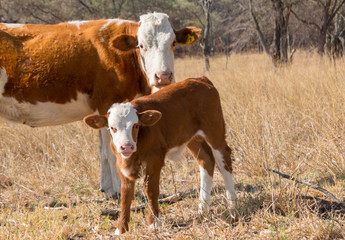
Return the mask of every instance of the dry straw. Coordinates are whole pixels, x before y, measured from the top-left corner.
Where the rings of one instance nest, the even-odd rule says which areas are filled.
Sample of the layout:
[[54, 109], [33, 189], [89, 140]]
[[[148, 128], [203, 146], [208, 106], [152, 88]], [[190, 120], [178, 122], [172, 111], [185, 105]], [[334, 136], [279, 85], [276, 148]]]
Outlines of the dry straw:
[[[132, 214], [129, 233], [124, 234], [124, 239], [320, 239], [345, 238], [345, 219], [336, 209], [323, 206], [318, 198], [328, 200], [322, 193], [280, 177], [268, 170], [274, 169], [321, 186], [344, 202], [345, 195], [345, 63], [341, 59], [334, 64], [327, 57], [321, 58], [311, 52], [295, 53], [293, 65], [278, 69], [273, 68], [269, 58], [264, 55], [251, 54], [245, 55], [231, 55], [226, 68], [225, 58], [217, 57], [211, 60], [211, 70], [207, 75], [219, 90], [228, 131], [227, 139], [234, 151], [234, 175], [239, 199], [238, 213], [239, 219], [233, 223], [224, 200], [224, 188], [219, 172], [215, 174], [215, 187], [210, 215], [197, 217], [197, 199], [191, 195], [172, 205], [161, 204], [163, 226], [153, 231], [148, 231], [144, 212]], [[119, 208], [115, 202], [99, 202], [102, 198], [99, 188], [100, 171], [97, 150], [98, 135], [81, 122], [55, 127], [33, 129], [23, 126], [0, 122], [0, 239], [112, 239], [114, 235], [117, 221], [100, 215], [101, 210]], [[162, 173], [161, 193], [186, 192], [199, 189], [198, 166], [188, 155], [186, 161], [168, 162]], [[176, 74], [178, 80], [203, 75], [203, 60], [191, 58], [176, 60]], [[137, 197], [132, 206], [141, 205], [142, 185], [137, 183]]]

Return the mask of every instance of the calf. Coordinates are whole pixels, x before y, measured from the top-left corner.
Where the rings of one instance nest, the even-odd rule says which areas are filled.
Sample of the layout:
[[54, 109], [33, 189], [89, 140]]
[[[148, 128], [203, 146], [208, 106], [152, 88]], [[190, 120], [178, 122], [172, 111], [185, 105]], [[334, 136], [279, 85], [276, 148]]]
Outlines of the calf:
[[145, 169], [144, 191], [148, 198], [152, 211], [148, 220], [150, 227], [154, 226], [154, 217], [158, 217], [159, 213], [158, 202], [160, 173], [163, 166], [165, 157], [182, 150], [187, 146], [190, 151], [196, 159], [199, 165], [201, 179], [199, 212], [208, 211], [215, 163], [216, 163], [224, 179], [227, 198], [231, 204], [235, 204], [236, 198], [232, 174], [231, 150], [225, 140], [226, 130], [219, 95], [215, 87], [205, 76], [201, 78], [191, 78], [179, 83], [173, 84], [151, 95], [138, 98], [128, 103], [114, 103], [106, 115], [90, 115], [83, 118], [86, 124], [95, 129], [108, 128], [111, 138], [111, 149], [118, 159], [117, 166], [122, 183], [121, 188], [121, 214], [118, 224], [117, 233], [122, 233], [128, 230], [128, 224], [130, 217], [130, 208], [134, 193], [135, 181], [140, 175], [141, 166]]

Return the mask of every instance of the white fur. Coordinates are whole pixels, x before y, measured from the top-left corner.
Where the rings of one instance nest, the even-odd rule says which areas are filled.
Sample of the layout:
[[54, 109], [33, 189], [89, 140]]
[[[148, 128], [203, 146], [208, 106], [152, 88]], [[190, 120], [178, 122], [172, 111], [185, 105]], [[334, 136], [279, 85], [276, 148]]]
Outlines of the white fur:
[[106, 198], [115, 197], [116, 194], [121, 192], [121, 182], [119, 174], [117, 170], [116, 163], [116, 157], [112, 152], [110, 146], [110, 137], [108, 132], [106, 128], [99, 130], [99, 151], [101, 167], [101, 188], [104, 192]]
[[[56, 125], [74, 121], [82, 119], [85, 115], [93, 113], [93, 111], [89, 106], [89, 96], [86, 94], [78, 93], [76, 100], [72, 99], [71, 101], [64, 104], [61, 104], [49, 102], [37, 102], [35, 105], [28, 102], [18, 102], [15, 98], [3, 96], [5, 90], [5, 86], [8, 80], [8, 76], [5, 69], [1, 67], [0, 72], [0, 116], [12, 121], [26, 124], [30, 126], [41, 126]], [[74, 110], [78, 109], [78, 111]]]
[[235, 191], [233, 178], [231, 173], [225, 169], [225, 165], [224, 160], [222, 153], [218, 150], [216, 150], [211, 147], [216, 163], [223, 177], [225, 185], [226, 195], [227, 200], [228, 200], [231, 205], [235, 205], [237, 197], [236, 196], [236, 191]]
[[106, 23], [101, 27], [99, 31], [101, 32], [103, 31], [109, 26], [113, 23], [117, 23], [115, 24], [120, 25], [124, 23], [128, 23], [133, 22], [129, 20], [117, 19], [108, 19]]
[[[77, 98], [63, 104], [54, 103], [50, 102], [37, 102], [36, 104], [32, 104], [28, 102], [18, 102], [15, 98], [9, 97], [0, 96], [0, 116], [12, 121], [26, 124], [33, 127], [42, 126], [56, 125], [79, 120], [85, 116], [89, 114], [93, 113], [93, 111], [89, 106], [89, 97], [87, 94], [77, 93]], [[0, 81], [2, 88], [2, 93], [4, 85], [3, 80], [7, 80], [7, 77], [3, 77], [3, 71], [1, 74]]]
[[8, 28], [19, 28], [24, 26], [24, 24], [12, 23], [1, 23], [4, 25]]
[[[118, 131], [114, 132], [110, 130], [112, 136], [113, 142], [118, 152], [119, 152], [121, 146], [125, 144], [132, 144], [134, 147], [134, 151], [136, 151], [136, 144], [133, 139], [132, 134], [132, 129], [134, 124], [138, 123], [138, 117], [136, 113], [136, 109], [129, 103], [116, 103], [111, 106], [108, 112], [110, 113], [108, 118], [108, 122], [109, 128], [114, 128]], [[125, 158], [127, 156], [122, 156]]]
[[115, 235], [118, 236], [120, 235], [120, 232], [118, 228], [117, 228], [115, 232]]
[[74, 20], [72, 21], [68, 21], [68, 24], [75, 25], [79, 30], [80, 28], [80, 26], [90, 21], [88, 20]]
[[161, 226], [162, 226], [161, 215], [162, 214], [158, 213], [158, 217], [157, 218], [156, 217], [154, 221], [149, 227], [150, 230], [156, 229]]
[[126, 169], [120, 168], [121, 173], [127, 178], [128, 178], [131, 173], [131, 169]]
[[[141, 60], [142, 66], [145, 72], [149, 79], [150, 85], [153, 86], [158, 85], [154, 75], [163, 72], [168, 72], [174, 73], [174, 55], [173, 50], [171, 46], [176, 37], [174, 32], [168, 20], [168, 15], [162, 13], [158, 13], [154, 12], [149, 14], [143, 15], [140, 18], [140, 26], [137, 33], [139, 45], [143, 45], [145, 49], [140, 49]], [[154, 93], [160, 89], [153, 89]]]
[[187, 144], [188, 143], [186, 143], [176, 147], [170, 149], [166, 154], [166, 159], [169, 160], [174, 161], [181, 160], [185, 159], [184, 152], [186, 148]]
[[99, 29], [99, 37], [101, 42], [104, 42], [105, 41], [102, 35], [102, 32], [107, 29], [107, 27], [111, 25], [112, 23], [116, 23], [118, 26], [124, 23], [128, 23], [133, 22], [129, 20], [117, 19], [108, 19], [104, 25]]
[[[166, 154], [165, 158], [168, 160], [174, 161], [175, 160], [181, 160], [185, 159], [184, 153], [188, 142], [179, 146], [169, 149], [167, 153]], [[201, 137], [205, 138], [205, 134], [202, 130], [198, 130], [194, 136], [193, 137], [197, 136], [201, 136]]]
[[207, 170], [200, 166], [199, 165], [200, 175], [200, 189], [199, 204], [198, 213], [201, 214], [205, 212], [209, 212], [209, 206], [211, 202], [210, 199], [212, 186], [213, 184], [213, 178], [208, 174]]

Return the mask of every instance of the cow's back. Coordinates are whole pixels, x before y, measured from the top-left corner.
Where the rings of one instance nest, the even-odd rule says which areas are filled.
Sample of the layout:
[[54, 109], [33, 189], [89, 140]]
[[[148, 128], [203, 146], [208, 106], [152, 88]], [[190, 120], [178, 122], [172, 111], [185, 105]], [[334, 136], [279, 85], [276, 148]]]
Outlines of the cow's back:
[[[18, 100], [33, 103], [38, 102], [48, 102], [63, 103], [76, 98], [76, 92], [91, 93], [97, 85], [112, 87], [114, 91], [119, 88], [124, 87], [126, 80], [134, 80], [139, 76], [130, 76], [126, 79], [123, 73], [138, 74], [137, 67], [133, 62], [137, 60], [133, 53], [118, 54], [114, 51], [109, 51], [108, 39], [100, 34], [118, 34], [125, 29], [118, 27], [118, 33], [113, 30], [109, 32], [105, 27], [107, 20], [96, 20], [79, 24], [64, 23], [53, 25], [27, 24], [20, 27], [8, 27], [0, 23], [0, 41], [1, 47], [0, 68], [6, 69], [9, 82], [6, 86], [4, 95], [14, 97]], [[100, 81], [95, 85], [94, 80]], [[122, 86], [118, 85], [122, 82]]]
[[[133, 99], [138, 93], [143, 76], [139, 65], [136, 51], [121, 54], [111, 50], [108, 43], [114, 35], [124, 32], [136, 31], [138, 23], [122, 24], [118, 26], [114, 20], [98, 20], [77, 24], [63, 23], [55, 25], [26, 24], [22, 26], [8, 27], [8, 25], [0, 24], [0, 76], [1, 96], [4, 108], [0, 114], [6, 118], [13, 120], [24, 118], [29, 119], [19, 121], [28, 122], [33, 126], [54, 125], [81, 119], [86, 114], [96, 111], [104, 114], [112, 103]], [[56, 120], [48, 116], [39, 116], [38, 110], [32, 108], [38, 108], [37, 103], [58, 104], [58, 108], [52, 108], [50, 113], [53, 117], [57, 111]], [[80, 104], [72, 104], [72, 109], [68, 108], [64, 111], [74, 111], [76, 116], [58, 119], [60, 115], [62, 116], [60, 104], [68, 104], [80, 101]], [[5, 110], [7, 105], [17, 105], [17, 112], [12, 109]], [[82, 104], [84, 110], [79, 111], [78, 106]], [[21, 106], [24, 102], [26, 107]]]

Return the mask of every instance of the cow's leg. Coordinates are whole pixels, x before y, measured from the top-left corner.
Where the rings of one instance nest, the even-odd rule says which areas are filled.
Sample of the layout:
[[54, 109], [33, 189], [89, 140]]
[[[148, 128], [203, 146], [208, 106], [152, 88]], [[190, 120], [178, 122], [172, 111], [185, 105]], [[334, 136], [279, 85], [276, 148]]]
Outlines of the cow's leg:
[[157, 227], [161, 224], [159, 220], [159, 207], [158, 203], [159, 193], [159, 188], [160, 174], [162, 166], [163, 165], [159, 163], [164, 161], [162, 160], [153, 166], [147, 166], [146, 171], [146, 175], [144, 181], [144, 191], [149, 201], [150, 207], [151, 207], [151, 211], [148, 217], [148, 222], [150, 230]]
[[127, 178], [121, 173], [120, 172], [122, 182], [121, 191], [121, 213], [120, 217], [118, 221], [118, 226], [115, 232], [115, 235], [119, 235], [129, 230], [128, 224], [130, 220], [130, 211], [131, 203], [134, 197], [135, 184], [135, 180], [131, 180]]
[[213, 185], [213, 177], [215, 162], [211, 149], [208, 145], [205, 140], [200, 137], [195, 137], [188, 143], [188, 148], [193, 156], [197, 161], [199, 165], [200, 173], [200, 191], [198, 211], [199, 214], [205, 213], [209, 212], [209, 208], [211, 201], [210, 201], [212, 185]]
[[101, 166], [101, 188], [104, 193], [106, 198], [108, 199], [112, 197], [114, 199], [118, 199], [121, 191], [121, 181], [116, 166], [116, 157], [112, 152], [110, 148], [110, 138], [109, 134], [106, 129], [101, 129], [99, 133], [99, 151]]

